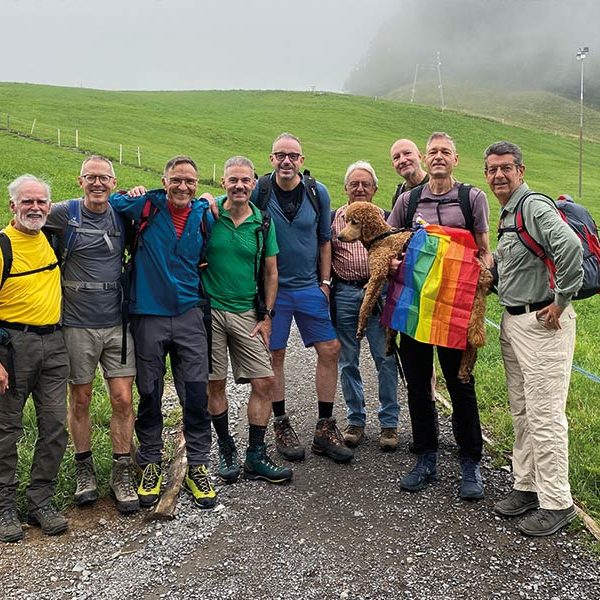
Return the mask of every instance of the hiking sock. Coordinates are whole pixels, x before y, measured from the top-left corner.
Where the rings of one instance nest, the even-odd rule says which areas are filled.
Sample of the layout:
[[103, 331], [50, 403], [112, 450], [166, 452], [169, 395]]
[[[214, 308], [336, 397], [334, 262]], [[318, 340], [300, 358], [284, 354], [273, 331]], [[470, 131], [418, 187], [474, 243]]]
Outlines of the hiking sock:
[[272, 402], [272, 408], [274, 417], [280, 417], [284, 415], [285, 415], [285, 400], [279, 400], [281, 401], [276, 401]]
[[211, 418], [213, 426], [218, 438], [222, 440], [228, 439], [230, 436], [229, 430], [228, 415], [228, 410], [224, 411], [224, 412], [217, 415], [212, 415]]
[[76, 461], [83, 461], [91, 457], [92, 457], [92, 452], [93, 451], [89, 450], [84, 452], [79, 453], [75, 453], [74, 457]]
[[263, 426], [250, 424], [249, 427], [249, 437], [248, 446], [251, 448], [255, 448], [260, 445], [264, 444], [265, 437], [267, 426]]
[[327, 418], [331, 418], [333, 413], [333, 402], [326, 402], [318, 401], [318, 419]]
[[121, 458], [130, 456], [130, 453], [113, 453], [113, 459], [114, 461], [118, 461]]

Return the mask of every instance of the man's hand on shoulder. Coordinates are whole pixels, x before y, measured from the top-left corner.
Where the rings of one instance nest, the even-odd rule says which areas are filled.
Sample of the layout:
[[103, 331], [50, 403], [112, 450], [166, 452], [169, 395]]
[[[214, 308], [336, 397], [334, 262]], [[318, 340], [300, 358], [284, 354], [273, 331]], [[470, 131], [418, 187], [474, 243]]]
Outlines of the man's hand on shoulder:
[[209, 203], [209, 208], [215, 220], [219, 220], [219, 211], [217, 203], [213, 195], [208, 192], [204, 192], [199, 198], [205, 200]]
[[147, 190], [144, 186], [136, 186], [128, 190], [127, 194], [131, 197], [140, 197], [146, 194]]

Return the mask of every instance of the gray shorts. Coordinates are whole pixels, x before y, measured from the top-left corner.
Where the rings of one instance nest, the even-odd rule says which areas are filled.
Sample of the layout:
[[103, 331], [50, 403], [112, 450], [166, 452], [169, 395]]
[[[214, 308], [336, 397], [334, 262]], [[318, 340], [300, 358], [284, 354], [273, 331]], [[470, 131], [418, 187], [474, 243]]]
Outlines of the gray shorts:
[[63, 331], [70, 362], [70, 368], [69, 383], [78, 385], [91, 383], [95, 376], [97, 366], [100, 364], [105, 378], [132, 377], [136, 374], [135, 364], [134, 343], [130, 331], [127, 332], [127, 351], [126, 364], [121, 363], [122, 326], [119, 325], [107, 328], [88, 328], [64, 327]]
[[274, 376], [271, 364], [271, 356], [260, 335], [250, 336], [251, 332], [257, 324], [255, 311], [251, 310], [241, 313], [235, 313], [213, 309], [212, 314], [212, 372], [209, 377], [210, 380], [221, 380], [227, 377], [227, 354], [229, 350], [234, 379], [236, 383], [248, 383], [251, 379]]

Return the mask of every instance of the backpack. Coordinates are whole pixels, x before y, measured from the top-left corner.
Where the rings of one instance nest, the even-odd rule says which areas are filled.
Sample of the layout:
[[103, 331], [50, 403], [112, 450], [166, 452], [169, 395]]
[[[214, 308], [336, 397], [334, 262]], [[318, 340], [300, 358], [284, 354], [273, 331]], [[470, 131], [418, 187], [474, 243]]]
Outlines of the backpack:
[[271, 216], [261, 209], [262, 220], [261, 225], [257, 227], [255, 231], [257, 244], [257, 252], [254, 267], [254, 273], [257, 289], [254, 302], [255, 309], [257, 313], [257, 320], [259, 321], [264, 319], [267, 313], [267, 309], [265, 299], [265, 289], [264, 285], [265, 277], [266, 245], [266, 237], [271, 225]]
[[[265, 211], [272, 191], [272, 173], [269, 173], [259, 178], [257, 185], [258, 193], [255, 204], [261, 211]], [[303, 179], [308, 196], [315, 211], [318, 219], [320, 215], [320, 199], [316, 180], [310, 175], [310, 171], [305, 169], [303, 173]]]
[[[444, 201], [444, 204], [459, 204], [465, 221], [465, 228], [474, 234], [474, 222], [470, 200], [470, 192], [472, 185], [461, 183], [458, 190], [458, 200], [452, 200]], [[411, 226], [418, 205], [420, 200], [422, 191], [426, 184], [422, 184], [412, 189], [410, 192], [405, 221], [407, 227]]]
[[523, 204], [526, 199], [533, 195], [541, 196], [549, 203], [557, 209], [561, 217], [576, 234], [583, 247], [583, 264], [584, 276], [582, 286], [572, 300], [579, 300], [588, 298], [600, 292], [600, 241], [598, 237], [598, 229], [590, 213], [581, 205], [571, 201], [561, 200], [555, 201], [551, 198], [543, 194], [535, 192], [529, 192], [520, 199], [515, 208], [515, 227], [502, 228], [498, 230], [498, 240], [505, 231], [516, 232], [519, 239], [530, 252], [543, 261], [549, 271], [550, 281], [550, 286], [553, 290], [555, 284], [554, 279], [556, 268], [554, 263], [540, 243], [533, 238], [527, 229], [523, 215]]
[[[48, 270], [52, 270], [59, 266], [59, 258], [57, 254], [56, 261], [43, 267], [19, 273], [10, 273], [13, 262], [13, 258], [12, 245], [9, 236], [4, 231], [0, 231], [0, 249], [3, 259], [3, 265], [2, 272], [0, 276], [0, 288], [1, 290], [7, 278], [18, 277], [32, 274]], [[44, 232], [50, 244], [51, 242], [48, 234]]]

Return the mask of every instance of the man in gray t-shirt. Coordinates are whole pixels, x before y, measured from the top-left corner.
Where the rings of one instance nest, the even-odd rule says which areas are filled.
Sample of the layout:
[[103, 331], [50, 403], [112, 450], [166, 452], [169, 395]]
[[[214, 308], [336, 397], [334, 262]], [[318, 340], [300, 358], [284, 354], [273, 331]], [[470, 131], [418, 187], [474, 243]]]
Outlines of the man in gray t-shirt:
[[107, 158], [92, 155], [83, 162], [78, 182], [84, 193], [83, 199], [69, 200], [55, 205], [45, 227], [56, 236], [62, 257], [63, 317], [64, 336], [70, 360], [68, 424], [75, 449], [77, 484], [74, 500], [79, 505], [96, 501], [98, 494], [91, 449], [91, 424], [89, 411], [96, 368], [100, 364], [107, 383], [112, 409], [110, 429], [114, 461], [109, 485], [120, 511], [125, 513], [139, 510], [139, 500], [137, 495], [130, 452], [134, 422], [132, 402], [132, 386], [135, 370], [132, 335], [127, 331], [126, 355], [122, 358], [123, 332], [121, 307], [122, 299], [120, 279], [125, 241], [124, 228], [108, 201], [116, 182], [113, 166]]

